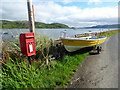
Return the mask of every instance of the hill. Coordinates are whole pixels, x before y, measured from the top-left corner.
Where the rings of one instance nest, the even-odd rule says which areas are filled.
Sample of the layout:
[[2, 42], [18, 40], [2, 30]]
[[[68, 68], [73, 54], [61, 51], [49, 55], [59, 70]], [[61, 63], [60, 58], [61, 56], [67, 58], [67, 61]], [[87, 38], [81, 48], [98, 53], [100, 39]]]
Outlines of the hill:
[[120, 27], [120, 24], [114, 24], [112, 25], [96, 25], [98, 26], [86, 27], [89, 28], [118, 28], [119, 25]]
[[[28, 29], [29, 28], [29, 24], [28, 21], [10, 21], [4, 20], [0, 20], [0, 23], [2, 23], [2, 29]], [[70, 28], [68, 26], [63, 24], [57, 23], [46, 24], [41, 22], [35, 22], [35, 26], [36, 28], [40, 28], [44, 29], [42, 28], [46, 29], [50, 28], [48, 29], [57, 28], [55, 29], [60, 28]]]

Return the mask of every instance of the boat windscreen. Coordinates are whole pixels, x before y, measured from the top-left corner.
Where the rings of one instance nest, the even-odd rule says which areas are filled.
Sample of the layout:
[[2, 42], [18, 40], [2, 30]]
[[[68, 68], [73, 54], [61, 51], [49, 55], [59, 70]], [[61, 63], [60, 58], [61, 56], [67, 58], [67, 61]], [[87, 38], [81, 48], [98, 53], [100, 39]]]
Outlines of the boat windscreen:
[[105, 38], [105, 36], [101, 36], [100, 38]]

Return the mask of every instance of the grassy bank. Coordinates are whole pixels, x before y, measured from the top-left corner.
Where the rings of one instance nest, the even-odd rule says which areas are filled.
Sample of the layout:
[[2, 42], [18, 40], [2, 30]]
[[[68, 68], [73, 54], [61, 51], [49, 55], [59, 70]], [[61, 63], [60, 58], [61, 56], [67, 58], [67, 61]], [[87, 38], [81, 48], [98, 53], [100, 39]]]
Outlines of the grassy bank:
[[78, 65], [80, 65], [80, 64], [83, 59], [87, 54], [84, 54], [82, 55], [69, 56], [67, 55], [62, 58], [62, 60], [58, 61], [54, 60], [49, 63], [50, 64], [49, 68], [41, 65], [40, 66], [39, 68], [34, 65], [30, 66], [32, 65], [27, 66], [25, 62], [20, 62], [19, 60], [15, 61], [11, 59], [8, 60], [10, 61], [4, 62], [3, 61], [3, 65], [2, 82], [4, 90], [6, 88], [12, 89], [13, 88], [46, 88], [65, 87], [63, 86], [70, 82], [70, 79], [76, 70]]
[[110, 36], [119, 32], [120, 32], [120, 30], [110, 30], [112, 31], [102, 32], [96, 35], [99, 37], [104, 36], [110, 37], [108, 36]]
[[[63, 87], [69, 83], [71, 78], [74, 74], [84, 58], [90, 54], [86, 51], [87, 52], [82, 52], [86, 50], [84, 50], [76, 53], [67, 53], [63, 47], [58, 47], [54, 46], [56, 45], [55, 41], [52, 40], [47, 37], [40, 36], [36, 38], [36, 56], [32, 56], [31, 59], [32, 65], [30, 65], [28, 61], [26, 56], [22, 55], [20, 52], [20, 48], [19, 41], [13, 42], [5, 42], [3, 45], [3, 50], [4, 60], [2, 63], [2, 87], [3, 89], [22, 88], [59, 88]], [[114, 34], [118, 32], [117, 30], [113, 30], [115, 31], [111, 31], [104, 33], [104, 32], [98, 35], [102, 35], [102, 36], [107, 34], [109, 36]]]

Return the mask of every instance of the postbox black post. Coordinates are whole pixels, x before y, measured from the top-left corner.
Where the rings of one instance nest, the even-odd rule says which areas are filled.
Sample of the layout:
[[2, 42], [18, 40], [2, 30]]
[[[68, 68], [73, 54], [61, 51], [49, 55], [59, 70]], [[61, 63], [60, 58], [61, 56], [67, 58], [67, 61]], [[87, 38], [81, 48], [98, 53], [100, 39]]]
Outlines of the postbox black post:
[[31, 64], [31, 59], [30, 61], [31, 57], [29, 56], [28, 55], [28, 59], [30, 66]]

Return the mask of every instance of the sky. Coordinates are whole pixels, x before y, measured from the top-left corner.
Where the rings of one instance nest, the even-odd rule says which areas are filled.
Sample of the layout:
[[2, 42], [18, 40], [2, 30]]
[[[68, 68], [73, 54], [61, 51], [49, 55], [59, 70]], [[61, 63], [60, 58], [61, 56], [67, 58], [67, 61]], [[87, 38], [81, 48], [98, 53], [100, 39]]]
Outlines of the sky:
[[[118, 0], [84, 0], [84, 3], [83, 0], [33, 0], [32, 2], [34, 6], [35, 16], [35, 21], [47, 23], [60, 23], [65, 24], [71, 27], [86, 27], [98, 25], [113, 24], [117, 24], [118, 22]], [[27, 0], [2, 0], [1, 2], [2, 2], [0, 6], [0, 19], [3, 20], [19, 21], [28, 20], [27, 2]]]

